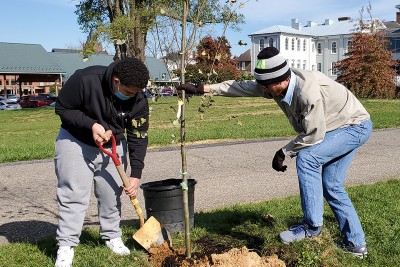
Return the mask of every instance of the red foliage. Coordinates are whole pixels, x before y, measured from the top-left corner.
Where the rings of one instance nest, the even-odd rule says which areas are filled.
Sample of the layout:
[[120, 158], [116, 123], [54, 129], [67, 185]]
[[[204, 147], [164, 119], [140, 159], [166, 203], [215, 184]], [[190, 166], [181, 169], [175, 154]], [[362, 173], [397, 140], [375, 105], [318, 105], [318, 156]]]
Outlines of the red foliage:
[[188, 65], [186, 68], [187, 80], [194, 83], [205, 82], [215, 83], [237, 78], [239, 74], [236, 67], [236, 59], [233, 59], [230, 51], [230, 45], [226, 38], [223, 36], [216, 39], [210, 37], [206, 37], [201, 40], [197, 48], [196, 61], [197, 65]]
[[392, 98], [396, 97], [396, 90], [394, 82], [394, 78], [396, 74], [395, 68], [398, 63], [392, 59], [392, 53], [388, 49], [388, 41], [385, 37], [385, 32], [382, 30], [377, 30], [375, 20], [369, 24], [361, 19], [359, 21], [360, 27], [360, 31], [354, 33], [351, 39], [351, 44], [347, 56], [349, 57], [339, 62], [336, 67], [339, 72], [337, 81], [343, 84], [351, 90], [356, 96], [364, 98]]

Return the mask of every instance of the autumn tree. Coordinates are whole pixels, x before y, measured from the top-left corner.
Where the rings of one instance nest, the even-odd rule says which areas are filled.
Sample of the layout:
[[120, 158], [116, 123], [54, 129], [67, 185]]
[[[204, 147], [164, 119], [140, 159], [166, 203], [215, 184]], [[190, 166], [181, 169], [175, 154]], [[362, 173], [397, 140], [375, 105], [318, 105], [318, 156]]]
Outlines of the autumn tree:
[[84, 53], [91, 54], [93, 51], [93, 45], [102, 37], [109, 40], [114, 44], [117, 58], [124, 56], [134, 56], [144, 61], [144, 51], [147, 29], [150, 27], [152, 19], [154, 16], [154, 10], [148, 6], [151, 1], [141, 0], [129, 1], [121, 0], [81, 0], [77, 6], [75, 12], [78, 16], [78, 22], [84, 31], [90, 33], [92, 38], [83, 47]]
[[[81, 0], [77, 6], [75, 12], [78, 16], [78, 21], [84, 31], [88, 33], [92, 32], [93, 39], [86, 43], [84, 49], [89, 53], [93, 51], [93, 45], [98, 39], [111, 41], [114, 44], [117, 57], [126, 56], [134, 56], [144, 61], [148, 31], [158, 25], [159, 31], [161, 26], [160, 21], [168, 21], [176, 26], [180, 24], [182, 14], [183, 2], [171, 0]], [[222, 5], [220, 1], [216, 0], [193, 0], [190, 4], [189, 13], [187, 21], [192, 27], [192, 32], [185, 36], [189, 40], [196, 40], [196, 34], [198, 29], [206, 25], [224, 23], [229, 19], [233, 24], [243, 22], [243, 17], [239, 14], [235, 12], [230, 12], [228, 17], [226, 12], [222, 12], [229, 1]], [[154, 47], [159, 48], [163, 45], [169, 44], [160, 40]], [[169, 32], [169, 36], [173, 36], [176, 41], [181, 39], [182, 37]]]
[[393, 79], [396, 74], [395, 67], [397, 63], [392, 58], [392, 53], [388, 49], [388, 40], [385, 31], [379, 28], [379, 21], [372, 19], [371, 14], [371, 5], [369, 5], [366, 10], [370, 16], [370, 20], [367, 21], [363, 19], [364, 7], [361, 9], [358, 29], [351, 37], [351, 43], [347, 55], [348, 57], [337, 63], [336, 68], [339, 73], [337, 81], [343, 84], [351, 90], [356, 96], [364, 98], [391, 98], [395, 97], [396, 91], [395, 85]]
[[[211, 35], [216, 25], [221, 26], [223, 36], [227, 28], [236, 31], [240, 31], [240, 24], [244, 22], [244, 16], [238, 12], [247, 2], [255, 0], [243, 0], [239, 2], [234, 0], [224, 1], [218, 0], [206, 1], [191, 1], [188, 19], [186, 42], [186, 55], [187, 63], [192, 63], [192, 54], [195, 50], [200, 40], [206, 36]], [[180, 33], [181, 22], [166, 16], [158, 16], [157, 21], [149, 31], [146, 53], [155, 57], [162, 58], [171, 65], [180, 66], [181, 55], [180, 42], [181, 38]], [[225, 2], [224, 5], [220, 3]]]
[[202, 39], [197, 47], [196, 56], [195, 58], [196, 64], [186, 66], [186, 78], [188, 82], [197, 83], [203, 82], [212, 83], [216, 83], [237, 78], [239, 74], [236, 67], [236, 60], [232, 58], [230, 48], [232, 47], [224, 36], [214, 39], [208, 36]]

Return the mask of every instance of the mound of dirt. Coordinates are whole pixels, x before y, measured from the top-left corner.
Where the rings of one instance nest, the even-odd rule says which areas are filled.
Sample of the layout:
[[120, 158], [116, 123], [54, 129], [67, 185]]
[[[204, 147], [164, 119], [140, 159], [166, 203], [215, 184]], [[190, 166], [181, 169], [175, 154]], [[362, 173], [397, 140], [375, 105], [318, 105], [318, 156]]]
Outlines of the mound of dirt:
[[285, 263], [281, 260], [280, 261], [276, 255], [268, 257], [261, 257], [255, 252], [249, 251], [245, 246], [240, 249], [236, 248], [231, 249], [227, 253], [219, 254], [211, 254], [211, 261], [214, 265], [209, 265], [215, 267], [219, 266], [230, 267], [286, 267]]
[[242, 249], [233, 248], [226, 252], [219, 254], [203, 255], [196, 253], [192, 253], [192, 257], [189, 259], [185, 257], [185, 248], [177, 249], [172, 249], [166, 241], [165, 243], [159, 246], [150, 248], [149, 252], [150, 254], [150, 261], [154, 267], [174, 266], [187, 267], [262, 267], [286, 267], [285, 263], [275, 255], [268, 257], [261, 257], [255, 252], [250, 251], [245, 247], [240, 248]]

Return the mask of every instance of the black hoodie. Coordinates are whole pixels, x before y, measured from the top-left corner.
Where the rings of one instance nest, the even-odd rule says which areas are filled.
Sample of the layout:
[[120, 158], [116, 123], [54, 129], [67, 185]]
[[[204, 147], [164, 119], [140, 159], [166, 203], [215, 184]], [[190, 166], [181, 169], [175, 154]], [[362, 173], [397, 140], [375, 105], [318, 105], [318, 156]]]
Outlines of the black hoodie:
[[92, 131], [92, 126], [96, 123], [101, 124], [106, 130], [111, 129], [118, 143], [124, 136], [124, 131], [126, 130], [132, 177], [141, 178], [142, 171], [148, 143], [147, 133], [148, 129], [149, 112], [148, 101], [144, 93], [140, 93], [126, 101], [122, 101], [114, 96], [112, 84], [112, 71], [117, 62], [114, 62], [107, 67], [103, 66], [92, 66], [78, 70], [70, 77], [61, 90], [57, 99], [55, 111], [61, 118], [61, 127], [68, 131], [76, 138], [86, 144], [93, 146], [97, 146], [93, 140]]

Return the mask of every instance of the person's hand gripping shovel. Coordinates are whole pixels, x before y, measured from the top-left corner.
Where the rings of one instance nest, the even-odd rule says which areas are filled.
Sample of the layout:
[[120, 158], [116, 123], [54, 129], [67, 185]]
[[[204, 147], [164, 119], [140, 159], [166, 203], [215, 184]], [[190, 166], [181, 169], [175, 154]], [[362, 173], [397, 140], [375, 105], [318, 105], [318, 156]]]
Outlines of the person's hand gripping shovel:
[[[133, 239], [145, 249], [148, 251], [152, 247], [158, 246], [162, 244], [167, 240], [170, 246], [172, 244], [169, 232], [152, 216], [145, 222], [142, 213], [139, 203], [135, 195], [130, 198], [139, 218], [140, 224], [140, 229], [133, 235]], [[112, 144], [111, 152], [103, 147], [102, 143], [98, 141], [97, 144], [103, 153], [111, 157], [122, 180], [125, 189], [131, 185], [127, 176], [116, 152], [116, 140], [114, 136], [110, 130], [105, 133], [111, 138]]]

